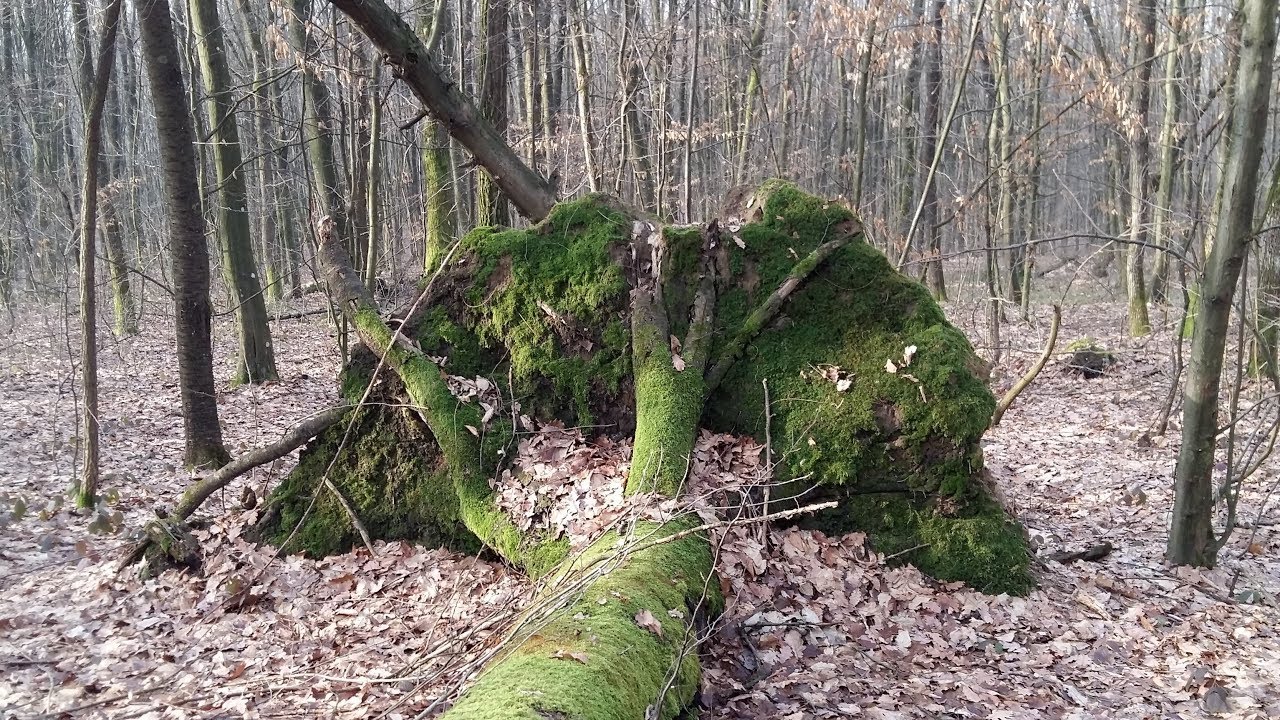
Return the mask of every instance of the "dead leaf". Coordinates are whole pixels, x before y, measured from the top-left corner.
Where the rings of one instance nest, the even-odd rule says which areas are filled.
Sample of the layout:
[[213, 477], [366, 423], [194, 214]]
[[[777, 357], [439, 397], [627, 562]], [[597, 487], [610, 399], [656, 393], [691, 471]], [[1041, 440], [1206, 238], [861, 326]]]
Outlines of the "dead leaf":
[[634, 620], [638, 626], [660, 637], [663, 637], [663, 628], [660, 622], [649, 610], [645, 609], [640, 611], [634, 616]]

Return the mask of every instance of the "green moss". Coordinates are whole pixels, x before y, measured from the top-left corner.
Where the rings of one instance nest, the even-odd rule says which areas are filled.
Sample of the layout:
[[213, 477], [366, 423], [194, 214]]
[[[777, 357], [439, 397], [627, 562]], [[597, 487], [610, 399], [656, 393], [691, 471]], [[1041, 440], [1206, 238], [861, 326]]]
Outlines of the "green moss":
[[452, 374], [467, 377], [473, 377], [484, 373], [493, 367], [475, 335], [450, 317], [448, 309], [442, 305], [432, 308], [425, 313], [417, 337], [420, 348], [429, 356], [447, 358], [445, 369]]
[[[983, 589], [1026, 588], [1025, 545], [1015, 524], [1006, 531], [1004, 514], [975, 480], [982, 469], [980, 442], [996, 403], [983, 379], [982, 366], [964, 335], [949, 324], [925, 287], [893, 270], [884, 255], [858, 239], [835, 253], [790, 297], [781, 314], [757, 335], [708, 401], [705, 422], [716, 429], [764, 436], [765, 405], [762, 381], [768, 380], [773, 418], [772, 438], [784, 478], [803, 478], [783, 490], [794, 494], [820, 484], [825, 495], [839, 497], [850, 521], [839, 529], [865, 529], [888, 554], [925, 544], [908, 555], [929, 573], [950, 579], [963, 579]], [[832, 239], [853, 216], [846, 208], [803, 193], [787, 183], [766, 184], [755, 218], [736, 233], [746, 246], [726, 245], [733, 265], [742, 268], [717, 303], [716, 356], [749, 316], [816, 247]], [[880, 511], [870, 498], [919, 498]], [[939, 504], [949, 508], [948, 517], [928, 509]], [[908, 363], [905, 350], [915, 346]]]
[[482, 345], [506, 351], [518, 395], [526, 400], [536, 415], [558, 417], [577, 424], [591, 424], [596, 420], [594, 409], [607, 404], [630, 374], [630, 358], [623, 320], [627, 306], [628, 286], [618, 259], [629, 240], [630, 222], [601, 199], [593, 196], [558, 205], [547, 219], [530, 230], [477, 229], [466, 237], [463, 245], [476, 255], [480, 268], [466, 298], [473, 312], [468, 328]]
[[941, 580], [959, 580], [982, 592], [1023, 595], [1035, 585], [1028, 570], [1029, 558], [1020, 526], [1008, 520], [999, 505], [986, 499], [969, 503], [954, 517], [937, 510], [949, 504], [914, 500], [905, 495], [887, 493], [861, 496], [849, 500], [836, 510], [802, 524], [831, 533], [858, 529], [869, 533], [876, 549], [892, 559], [895, 564], [913, 564], [928, 575]]
[[[771, 388], [775, 443], [793, 476], [812, 474], [822, 482], [877, 486], [891, 479], [918, 491], [935, 492], [947, 480], [955, 495], [956, 462], [967, 458], [985, 430], [995, 399], [972, 370], [977, 360], [962, 333], [950, 326], [924, 287], [893, 271], [881, 253], [858, 240], [832, 256], [789, 301], [782, 317], [756, 337], [709, 402], [708, 417], [713, 426], [763, 435], [764, 410], [762, 380], [767, 379]], [[765, 204], [765, 221], [742, 227], [746, 249], [730, 251], [743, 256], [749, 280], [726, 292], [718, 305], [719, 342], [724, 342], [803, 257], [834, 231], [834, 225], [849, 219], [848, 212], [808, 196], [796, 198], [789, 191], [777, 193]], [[830, 365], [852, 384], [843, 392], [819, 370]], [[902, 366], [906, 347], [917, 347], [910, 364], [893, 373], [886, 371], [886, 360]], [[795, 212], [809, 213], [807, 222]]]
[[633, 337], [637, 351], [635, 360], [636, 376], [636, 428], [632, 453], [632, 463], [627, 482], [626, 493], [656, 492], [669, 497], [677, 496], [684, 480], [702, 412], [706, 388], [702, 374], [691, 368], [681, 371], [675, 370], [667, 339], [656, 337]]
[[[468, 552], [479, 551], [479, 541], [461, 525], [458, 502], [442, 460], [431, 436], [407, 410], [376, 408], [356, 412], [315, 439], [302, 453], [299, 463], [274, 492], [270, 501], [280, 508], [279, 520], [266, 530], [266, 538], [279, 545], [293, 535], [286, 549], [318, 557], [347, 551], [361, 542], [348, 515], [336, 498], [317, 481], [326, 473], [353, 508], [373, 537], [386, 540], [401, 539]], [[347, 421], [353, 425], [346, 433]]]
[[[705, 536], [695, 535], [637, 550], [625, 558], [615, 558], [616, 535], [609, 533], [573, 563], [576, 569], [554, 586], [562, 587], [584, 570], [610, 570], [589, 584], [581, 596], [520, 642], [511, 653], [491, 666], [445, 718], [460, 720], [483, 718], [488, 720], [560, 718], [578, 720], [634, 720], [645, 717], [646, 707], [662, 694], [661, 718], [674, 718], [691, 703], [698, 688], [699, 664], [691, 635], [694, 615], [715, 616], [723, 606], [716, 581], [707, 582], [711, 571], [711, 552]], [[636, 537], [656, 539], [686, 529], [689, 523], [675, 523], [660, 527], [644, 523], [636, 529]], [[646, 610], [662, 627], [661, 636], [639, 626], [635, 617]]]

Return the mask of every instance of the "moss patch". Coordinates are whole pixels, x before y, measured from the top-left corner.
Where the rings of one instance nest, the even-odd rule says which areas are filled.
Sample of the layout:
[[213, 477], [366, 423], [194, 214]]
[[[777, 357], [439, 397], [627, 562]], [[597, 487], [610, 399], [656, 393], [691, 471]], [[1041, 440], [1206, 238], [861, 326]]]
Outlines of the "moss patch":
[[337, 452], [347, 421], [332, 426], [304, 449], [298, 465], [273, 493], [271, 502], [279, 505], [279, 519], [263, 535], [277, 545], [284, 542], [297, 526], [298, 530], [285, 550], [301, 551], [315, 558], [347, 551], [361, 542], [348, 516], [336, 498], [318, 482], [328, 469], [330, 478], [375, 539], [401, 539], [473, 553], [481, 547], [475, 537], [461, 526], [458, 503], [436, 443], [420, 422], [405, 409], [377, 409], [358, 411], [348, 420], [353, 423], [343, 451]]
[[[973, 370], [979, 364], [965, 336], [949, 324], [924, 287], [893, 270], [884, 256], [864, 242], [856, 241], [833, 255], [787, 303], [780, 318], [758, 335], [708, 403], [708, 418], [713, 426], [762, 435], [764, 420], [762, 379], [769, 380], [775, 419], [774, 442], [791, 476], [811, 475], [824, 483], [848, 484], [861, 492], [890, 484], [923, 492], [965, 493], [966, 478], [981, 468], [975, 450], [994, 409], [995, 399]], [[746, 249], [730, 248], [745, 267], [737, 285], [724, 294], [718, 308], [718, 338], [725, 341], [803, 257], [832, 236], [835, 226], [852, 218], [848, 210], [782, 184], [765, 201], [761, 221], [744, 226], [739, 233]], [[916, 347], [909, 364], [904, 362], [904, 350]], [[837, 385], [838, 378], [851, 381], [844, 392]], [[887, 360], [899, 367], [897, 372], [886, 371]]]
[[[612, 559], [617, 536], [611, 533], [593, 545], [573, 567], [609, 571], [589, 584], [579, 599], [555, 613], [552, 619], [501, 661], [491, 666], [445, 718], [452, 720], [554, 718], [581, 720], [632, 720], [645, 717], [645, 708], [659, 696], [674, 666], [675, 679], [665, 694], [659, 717], [672, 719], [691, 703], [698, 687], [699, 663], [689, 635], [695, 613], [713, 617], [723, 606], [717, 582], [706, 581], [711, 571], [711, 550], [705, 537], [696, 535], [638, 550], [624, 559]], [[636, 537], [654, 539], [686, 529], [688, 524], [674, 523], [659, 527], [645, 523], [636, 528]], [[645, 611], [662, 626], [661, 635], [639, 626], [635, 616]], [[558, 585], [578, 576], [571, 571]]]
[[858, 529], [868, 533], [878, 551], [892, 558], [894, 564], [912, 564], [937, 580], [962, 581], [985, 593], [1023, 595], [1035, 585], [1028, 568], [1029, 557], [1020, 526], [1008, 519], [1000, 506], [989, 499], [971, 501], [953, 515], [950, 503], [911, 498], [895, 492], [851, 497], [835, 510], [803, 522], [802, 526], [835, 533]]
[[[847, 508], [840, 530], [865, 529], [888, 555], [919, 545], [928, 546], [904, 556], [937, 577], [964, 580], [983, 590], [1026, 589], [1026, 548], [1016, 524], [1006, 529], [1005, 515], [976, 480], [983, 468], [979, 443], [996, 404], [984, 381], [985, 370], [962, 333], [947, 322], [943, 312], [922, 285], [894, 270], [884, 256], [864, 242], [854, 241], [831, 256], [789, 299], [779, 316], [755, 338], [707, 403], [705, 422], [713, 428], [763, 437], [765, 409], [762, 381], [770, 383], [773, 443], [783, 478], [805, 478], [788, 488], [794, 493], [820, 483]], [[775, 181], [762, 190], [749, 222], [736, 233], [746, 248], [727, 243], [735, 283], [721, 297], [717, 307], [717, 352], [751, 313], [788, 275], [793, 267], [853, 217], [847, 209]], [[875, 497], [899, 498], [879, 511]]]
[[630, 221], [600, 198], [592, 196], [558, 205], [546, 220], [530, 230], [479, 228], [465, 237], [464, 246], [476, 256], [479, 267], [466, 299], [472, 311], [467, 326], [482, 346], [502, 349], [508, 357], [517, 392], [535, 414], [587, 425], [598, 421], [598, 408], [613, 403], [630, 374], [629, 344], [625, 323], [629, 287], [618, 259], [629, 241]]

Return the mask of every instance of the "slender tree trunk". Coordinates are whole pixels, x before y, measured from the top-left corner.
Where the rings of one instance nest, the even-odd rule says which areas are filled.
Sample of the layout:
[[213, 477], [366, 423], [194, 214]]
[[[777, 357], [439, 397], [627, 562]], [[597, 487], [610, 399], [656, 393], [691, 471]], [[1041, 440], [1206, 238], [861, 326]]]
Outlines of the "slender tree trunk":
[[692, 173], [694, 124], [697, 118], [695, 114], [696, 103], [696, 93], [698, 85], [699, 57], [701, 38], [701, 19], [700, 10], [702, 3], [695, 1], [693, 9], [692, 58], [690, 65], [690, 74], [685, 93], [685, 119], [686, 133], [683, 150], [682, 206], [684, 223], [692, 222]]
[[225, 54], [222, 25], [218, 15], [217, 0], [190, 0], [190, 13], [196, 32], [200, 35], [199, 50], [202, 72], [208, 97], [206, 105], [212, 127], [213, 150], [218, 188], [218, 222], [223, 238], [223, 263], [237, 320], [239, 359], [233, 384], [259, 383], [277, 379], [267, 314], [252, 243], [246, 181], [230, 75]]
[[[509, 0], [480, 0], [480, 15], [477, 27], [483, 29], [485, 42], [480, 45], [482, 51], [477, 60], [477, 75], [480, 88], [480, 105], [482, 114], [499, 135], [505, 135], [508, 123], [508, 69], [509, 59], [508, 46]], [[475, 223], [479, 226], [505, 226], [511, 224], [507, 199], [502, 195], [494, 178], [488, 172], [478, 175], [475, 209]]]
[[[433, 118], [427, 118], [423, 130], [423, 148], [425, 231], [424, 274], [428, 275], [433, 272], [457, 233], [456, 196], [451, 174], [449, 135], [444, 125]], [[423, 34], [427, 39], [426, 47], [432, 54], [443, 57], [451, 57], [453, 48], [450, 13], [447, 0], [437, 0], [431, 14], [423, 17]]]
[[859, 63], [857, 97], [854, 111], [857, 117], [853, 142], [854, 158], [853, 185], [850, 197], [855, 209], [860, 209], [862, 205], [866, 160], [867, 142], [868, 91], [870, 86], [870, 77], [872, 53], [876, 30], [876, 21], [873, 17], [868, 23], [860, 43], [861, 49]]
[[[631, 165], [640, 206], [646, 211], [657, 212], [652, 164], [650, 160], [647, 139], [641, 119], [637, 100], [641, 72], [640, 63], [635, 47], [635, 39], [640, 29], [638, 8], [636, 0], [624, 0], [624, 13], [623, 41], [618, 52], [621, 78], [621, 122], [624, 133], [624, 146], [621, 165]], [[618, 182], [622, 181], [621, 172]]]
[[1184, 414], [1182, 442], [1175, 471], [1175, 501], [1165, 561], [1175, 565], [1212, 566], [1232, 527], [1228, 526], [1220, 539], [1213, 533], [1214, 488], [1213, 473], [1218, 425], [1219, 392], [1229, 318], [1238, 279], [1253, 233], [1253, 219], [1261, 154], [1258, 150], [1266, 135], [1276, 37], [1277, 0], [1245, 0], [1240, 11], [1242, 41], [1234, 89], [1231, 151], [1221, 176], [1220, 202], [1212, 250], [1208, 254], [1200, 285], [1200, 309], [1193, 333], [1187, 379], [1184, 388]]
[[1151, 329], [1147, 306], [1143, 245], [1147, 243], [1151, 204], [1148, 199], [1148, 185], [1150, 153], [1150, 139], [1147, 125], [1150, 106], [1150, 81], [1155, 60], [1156, 0], [1135, 0], [1139, 26], [1134, 37], [1134, 61], [1137, 66], [1135, 82], [1130, 97], [1135, 119], [1130, 160], [1130, 214], [1126, 269], [1130, 335], [1135, 337], [1148, 334]]
[[601, 185], [597, 144], [591, 116], [591, 90], [589, 60], [589, 44], [582, 15], [583, 11], [581, 5], [586, 0], [568, 0], [571, 21], [572, 43], [576, 83], [576, 95], [579, 120], [579, 129], [583, 150], [588, 186], [592, 192], [599, 192]]
[[1153, 211], [1151, 242], [1158, 247], [1152, 273], [1151, 295], [1154, 301], [1164, 303], [1168, 300], [1169, 264], [1168, 250], [1173, 247], [1170, 229], [1174, 182], [1178, 157], [1178, 125], [1182, 104], [1181, 79], [1178, 75], [1186, 49], [1182, 47], [1184, 40], [1185, 0], [1172, 0], [1169, 41], [1166, 48], [1163, 83], [1165, 99], [1165, 107], [1159, 142], [1160, 157], [1158, 182]]
[[181, 71], [180, 56], [169, 13], [168, 0], [136, 0], [144, 56], [154, 108], [169, 219], [178, 360], [186, 445], [185, 462], [192, 466], [222, 465], [230, 458], [223, 445], [218, 418], [212, 365], [211, 328], [212, 310], [209, 298], [209, 262], [196, 178], [191, 171], [196, 165], [193, 124]]
[[338, 236], [346, 239], [352, 236], [345, 208], [331, 129], [331, 98], [326, 84], [318, 75], [312, 57], [316, 48], [309, 29], [311, 13], [311, 0], [293, 0], [293, 13], [289, 22], [292, 43], [302, 56], [303, 68], [303, 137], [312, 173], [315, 209], [319, 217], [328, 216], [338, 230]]
[[945, 301], [947, 297], [941, 257], [941, 230], [938, 226], [937, 185], [928, 176], [932, 170], [934, 157], [937, 150], [939, 121], [942, 66], [942, 14], [946, 0], [932, 0], [929, 4], [928, 24], [933, 35], [924, 51], [924, 104], [920, 129], [922, 136], [917, 161], [918, 176], [917, 185], [923, 194], [920, 223], [927, 255], [925, 269], [928, 288], [936, 300]]
[[[381, 101], [379, 90], [381, 71], [381, 63], [374, 61], [373, 65], [371, 87], [369, 94], [369, 130], [366, 161], [364, 169], [366, 190], [365, 227], [367, 241], [366, 256], [364, 267], [364, 281], [371, 294], [375, 288], [378, 268], [380, 233], [380, 194], [379, 180], [381, 173]], [[442, 3], [446, 0], [437, 0]]]
[[95, 505], [99, 471], [99, 437], [96, 317], [96, 274], [95, 270], [98, 185], [102, 139], [103, 112], [114, 61], [114, 46], [118, 28], [121, 0], [112, 0], [104, 14], [102, 32], [98, 48], [98, 66], [95, 74], [88, 38], [89, 29], [83, 0], [74, 0], [73, 5], [78, 21], [77, 32], [83, 39], [80, 66], [81, 79], [87, 79], [84, 89], [87, 96], [84, 108], [85, 132], [82, 193], [80, 215], [80, 281], [81, 361], [83, 404], [80, 475], [73, 490], [77, 507], [90, 509]]
[[748, 155], [753, 127], [753, 118], [756, 96], [760, 94], [761, 64], [768, 12], [768, 0], [755, 0], [751, 35], [747, 48], [747, 53], [750, 64], [747, 79], [746, 89], [743, 98], [742, 119], [739, 126], [739, 145], [733, 180], [736, 185], [745, 182]]

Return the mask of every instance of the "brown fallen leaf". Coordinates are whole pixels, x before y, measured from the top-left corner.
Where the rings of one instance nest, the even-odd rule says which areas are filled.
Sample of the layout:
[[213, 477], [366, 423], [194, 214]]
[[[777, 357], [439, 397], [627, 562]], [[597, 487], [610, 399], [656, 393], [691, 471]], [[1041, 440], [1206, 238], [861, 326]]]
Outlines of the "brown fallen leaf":
[[589, 656], [586, 652], [580, 651], [569, 651], [562, 648], [557, 650], [550, 656], [554, 659], [570, 659], [575, 660], [583, 664], [588, 664]]
[[638, 626], [660, 637], [663, 637], [663, 628], [661, 623], [657, 619], [649, 610], [646, 609], [641, 611], [634, 616], [634, 620]]

